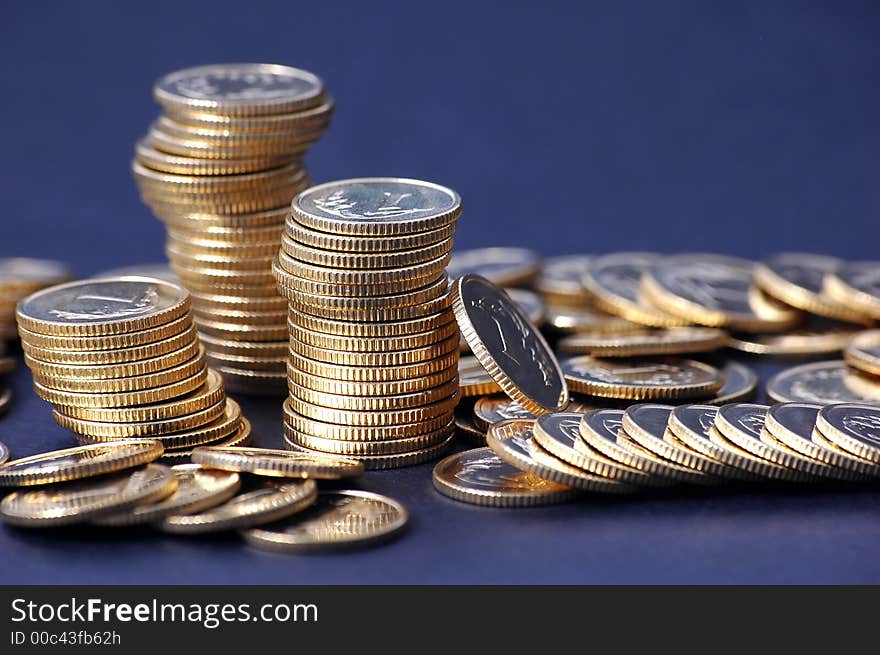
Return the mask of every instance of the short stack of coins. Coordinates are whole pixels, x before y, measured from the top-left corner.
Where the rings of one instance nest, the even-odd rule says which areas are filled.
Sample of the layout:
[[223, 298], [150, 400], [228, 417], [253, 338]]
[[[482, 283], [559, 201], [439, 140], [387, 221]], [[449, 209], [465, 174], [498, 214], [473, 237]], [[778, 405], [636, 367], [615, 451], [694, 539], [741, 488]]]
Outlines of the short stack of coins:
[[289, 448], [357, 457], [370, 469], [400, 467], [432, 459], [444, 451], [454, 431], [454, 409], [459, 397], [458, 380], [459, 333], [452, 310], [446, 268], [461, 207], [460, 196], [450, 189], [425, 182], [393, 178], [370, 178], [333, 182], [311, 188], [294, 198], [281, 249], [273, 267], [280, 291], [289, 301], [290, 358], [288, 368], [289, 398], [284, 402], [285, 442]]
[[167, 461], [185, 460], [193, 447], [208, 444], [241, 444], [249, 439], [250, 427], [236, 402], [226, 398], [222, 377], [206, 365], [206, 357], [194, 325], [189, 293], [182, 287], [153, 278], [129, 277], [74, 282], [44, 289], [20, 301], [17, 312], [18, 326], [27, 365], [32, 371], [36, 394], [53, 405], [53, 416], [60, 425], [74, 432], [81, 444], [147, 437], [161, 441]]
[[232, 64], [183, 69], [160, 78], [153, 91], [164, 112], [137, 145], [132, 169], [143, 199], [168, 228], [166, 252], [173, 269], [192, 294], [193, 311], [211, 365], [221, 372], [229, 388], [244, 393], [283, 393], [285, 388], [285, 364], [287, 348], [286, 303], [277, 293], [270, 265], [277, 252], [290, 199], [310, 184], [301, 158], [328, 128], [334, 105], [319, 78], [309, 72], [285, 66], [262, 64]]

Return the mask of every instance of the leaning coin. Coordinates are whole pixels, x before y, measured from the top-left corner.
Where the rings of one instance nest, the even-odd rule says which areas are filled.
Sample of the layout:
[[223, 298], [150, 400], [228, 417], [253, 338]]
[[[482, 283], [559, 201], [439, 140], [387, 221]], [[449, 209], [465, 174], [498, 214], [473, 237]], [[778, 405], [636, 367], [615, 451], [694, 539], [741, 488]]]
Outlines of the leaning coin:
[[463, 335], [477, 358], [506, 394], [536, 414], [562, 410], [568, 403], [568, 389], [557, 361], [543, 337], [505, 293], [486, 279], [473, 275], [465, 275], [453, 284], [453, 309]]
[[102, 516], [122, 512], [138, 505], [157, 501], [173, 493], [177, 485], [177, 481], [169, 468], [160, 464], [149, 464], [140, 470], [119, 472], [109, 475], [31, 490], [14, 492], [5, 497], [0, 505], [0, 514], [10, 524], [26, 527], [51, 527], [89, 521]]
[[588, 356], [575, 356], [562, 359], [561, 365], [566, 380], [573, 391], [596, 396], [637, 400], [658, 399], [689, 398], [709, 396], [722, 387], [723, 380], [719, 371], [710, 365], [692, 360], [673, 358], [634, 360], [601, 359]]
[[536, 419], [533, 435], [535, 441], [550, 454], [575, 467], [603, 477], [610, 478], [639, 486], [665, 486], [670, 483], [667, 479], [651, 475], [608, 458], [597, 451], [580, 446], [579, 426], [582, 414], [567, 412], [542, 415]]
[[501, 287], [528, 286], [541, 270], [541, 260], [539, 255], [533, 251], [523, 248], [490, 247], [453, 252], [452, 257], [447, 269], [450, 278], [454, 280], [469, 274], [478, 275]]
[[880, 262], [872, 261], [864, 262], [846, 262], [825, 276], [823, 290], [832, 298], [840, 303], [875, 319], [880, 319]]
[[[501, 395], [494, 395], [481, 398], [474, 404], [473, 413], [477, 426], [486, 429], [493, 423], [503, 420], [514, 419], [528, 420], [537, 418], [536, 416], [508, 397]], [[573, 412], [582, 413], [598, 407], [579, 400], [574, 400], [565, 408], [565, 412]]]
[[713, 398], [707, 398], [703, 402], [712, 405], [719, 405], [730, 402], [749, 400], [755, 393], [758, 385], [758, 377], [752, 369], [740, 363], [733, 361], [729, 361], [720, 368], [720, 372], [725, 382]]
[[534, 421], [509, 420], [493, 424], [487, 433], [487, 444], [500, 458], [515, 467], [551, 481], [585, 491], [608, 493], [626, 493], [635, 491], [636, 487], [612, 479], [590, 474], [567, 463], [543, 450], [535, 441], [533, 437]]
[[360, 475], [363, 471], [363, 465], [357, 460], [330, 455], [320, 456], [281, 450], [254, 448], [230, 448], [204, 447], [195, 449], [192, 456], [193, 462], [212, 468], [250, 473], [263, 476], [293, 478], [336, 479]]
[[171, 515], [188, 514], [202, 511], [225, 502], [237, 492], [240, 486], [240, 479], [237, 473], [205, 468], [195, 464], [179, 464], [170, 468], [177, 482], [177, 488], [171, 495], [155, 503], [138, 505], [122, 513], [109, 515], [95, 520], [97, 524], [109, 526], [124, 526], [157, 522]]
[[154, 440], [129, 440], [122, 442], [82, 446], [54, 451], [10, 461], [0, 466], [0, 486], [23, 486], [40, 485], [73, 480], [118, 471], [152, 462], [162, 455], [163, 449], [161, 444]]
[[487, 394], [498, 393], [502, 391], [500, 386], [492, 378], [477, 358], [470, 356], [463, 356], [459, 358], [458, 367], [458, 373], [460, 389], [462, 397], [478, 396]]
[[866, 403], [880, 403], [880, 385], [872, 379], [849, 367], [841, 359], [822, 362], [806, 364], [790, 368], [775, 375], [767, 382], [766, 390], [768, 397], [777, 402], [804, 402], [824, 405], [828, 404], [849, 402]]
[[286, 482], [264, 481], [260, 487], [233, 497], [225, 503], [195, 514], [168, 516], [157, 525], [164, 531], [179, 534], [197, 534], [247, 528], [276, 521], [306, 509], [317, 499], [317, 487], [314, 480], [291, 480]]
[[852, 454], [880, 465], [880, 408], [875, 406], [853, 403], [824, 406], [817, 416], [816, 426], [827, 439]]
[[639, 333], [615, 335], [600, 335], [578, 334], [565, 337], [558, 342], [557, 346], [560, 351], [575, 354], [585, 354], [601, 357], [624, 357], [662, 355], [673, 355], [713, 351], [727, 345], [728, 335], [719, 329], [702, 327], [677, 327]]
[[848, 364], [864, 372], [874, 375], [880, 375], [880, 330], [873, 330], [859, 333], [845, 346], [844, 357]]
[[284, 552], [303, 552], [355, 547], [365, 547], [388, 539], [400, 533], [408, 521], [408, 513], [403, 505], [393, 499], [374, 493], [363, 491], [342, 490], [321, 492], [311, 506], [301, 513], [282, 522], [245, 531], [242, 535], [248, 543], [259, 548]]

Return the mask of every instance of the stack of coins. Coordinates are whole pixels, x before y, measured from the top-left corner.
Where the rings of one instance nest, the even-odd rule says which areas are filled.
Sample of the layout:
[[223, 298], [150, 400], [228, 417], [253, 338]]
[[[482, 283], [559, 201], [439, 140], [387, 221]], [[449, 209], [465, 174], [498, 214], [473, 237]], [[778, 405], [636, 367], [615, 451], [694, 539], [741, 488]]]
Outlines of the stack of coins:
[[137, 145], [133, 172], [143, 199], [168, 228], [166, 252], [174, 271], [192, 294], [193, 310], [211, 364], [221, 372], [229, 388], [246, 393], [284, 393], [287, 344], [286, 301], [277, 294], [270, 266], [279, 248], [287, 208], [293, 196], [310, 184], [301, 158], [327, 129], [334, 106], [320, 79], [308, 72], [285, 66], [261, 64], [234, 64], [191, 68], [169, 74], [158, 81], [153, 92], [164, 112]]
[[71, 271], [62, 263], [54, 261], [15, 257], [0, 259], [0, 342], [18, 337], [15, 315], [16, 304], [23, 298], [43, 288], [65, 282], [73, 277]]
[[289, 300], [290, 360], [288, 370], [290, 395], [285, 403], [286, 443], [290, 448], [348, 455], [361, 459], [367, 468], [388, 468], [418, 463], [439, 455], [447, 445], [454, 429], [453, 413], [459, 397], [457, 372], [459, 335], [452, 311], [445, 268], [450, 256], [455, 225], [461, 210], [460, 198], [454, 191], [434, 184], [395, 178], [373, 178], [332, 182], [304, 191], [294, 199], [281, 250], [273, 266], [280, 291]]
[[206, 366], [205, 353], [194, 327], [189, 295], [184, 288], [154, 278], [122, 277], [68, 283], [43, 290], [22, 300], [16, 314], [27, 366], [32, 370], [36, 394], [52, 404], [55, 421], [74, 432], [82, 443], [149, 437], [161, 442], [168, 460], [185, 459], [194, 446], [211, 443], [238, 444], [248, 440], [251, 428], [236, 402], [226, 398], [221, 376]]

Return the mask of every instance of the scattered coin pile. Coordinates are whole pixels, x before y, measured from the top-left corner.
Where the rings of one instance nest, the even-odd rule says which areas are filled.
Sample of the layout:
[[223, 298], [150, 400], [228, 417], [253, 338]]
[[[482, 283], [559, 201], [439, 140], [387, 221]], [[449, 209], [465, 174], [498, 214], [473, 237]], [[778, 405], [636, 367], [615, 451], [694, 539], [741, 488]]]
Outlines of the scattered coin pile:
[[0, 502], [0, 514], [8, 524], [29, 528], [44, 528], [89, 523], [106, 527], [149, 525], [168, 534], [195, 535], [236, 530], [253, 546], [289, 552], [367, 545], [393, 536], [403, 528], [409, 518], [404, 507], [392, 499], [364, 491], [328, 489], [320, 492], [316, 481], [348, 478], [359, 475], [364, 467], [354, 460], [265, 449], [210, 447], [196, 448], [192, 463], [169, 466], [155, 462], [163, 456], [162, 443], [156, 440], [138, 439], [129, 441], [87, 445], [14, 460], [0, 466], [0, 487], [18, 487]]
[[166, 252], [175, 273], [191, 293], [194, 314], [210, 362], [223, 376], [229, 389], [245, 393], [281, 394], [285, 391], [287, 347], [286, 302], [277, 293], [270, 265], [278, 251], [288, 206], [293, 196], [310, 184], [301, 158], [328, 128], [334, 104], [315, 75], [295, 68], [264, 64], [234, 64], [199, 67], [174, 72], [158, 80], [153, 92], [163, 111], [144, 139], [138, 143], [132, 169], [142, 197], [167, 228]]
[[290, 359], [288, 369], [289, 397], [284, 404], [285, 442], [289, 448], [357, 457], [370, 469], [402, 467], [435, 458], [448, 446], [454, 431], [453, 415], [458, 399], [458, 366], [459, 334], [452, 311], [445, 270], [462, 202], [453, 190], [425, 182], [392, 178], [373, 178], [333, 182], [311, 188], [295, 197], [281, 248], [273, 268], [280, 291], [289, 302]]
[[145, 437], [155, 438], [163, 447], [166, 460], [184, 460], [194, 446], [210, 443], [241, 444], [249, 440], [250, 426], [236, 402], [226, 397], [222, 378], [208, 366], [193, 323], [189, 295], [183, 287], [151, 278], [125, 277], [79, 281], [51, 287], [26, 297], [18, 306], [17, 318], [26, 364], [31, 369], [36, 394], [53, 405], [53, 416], [60, 425], [74, 432], [81, 444]]

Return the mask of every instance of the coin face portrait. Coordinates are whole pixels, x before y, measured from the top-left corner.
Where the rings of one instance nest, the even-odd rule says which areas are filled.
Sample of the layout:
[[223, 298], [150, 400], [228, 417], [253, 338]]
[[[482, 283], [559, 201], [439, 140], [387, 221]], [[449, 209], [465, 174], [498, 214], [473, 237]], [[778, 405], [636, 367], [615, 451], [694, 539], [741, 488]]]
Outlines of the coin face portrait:
[[173, 73], [161, 79], [157, 84], [157, 92], [198, 100], [245, 101], [249, 102], [282, 99], [306, 98], [318, 95], [322, 90], [322, 83], [313, 74], [290, 67], [261, 64], [228, 64], [191, 68]]

